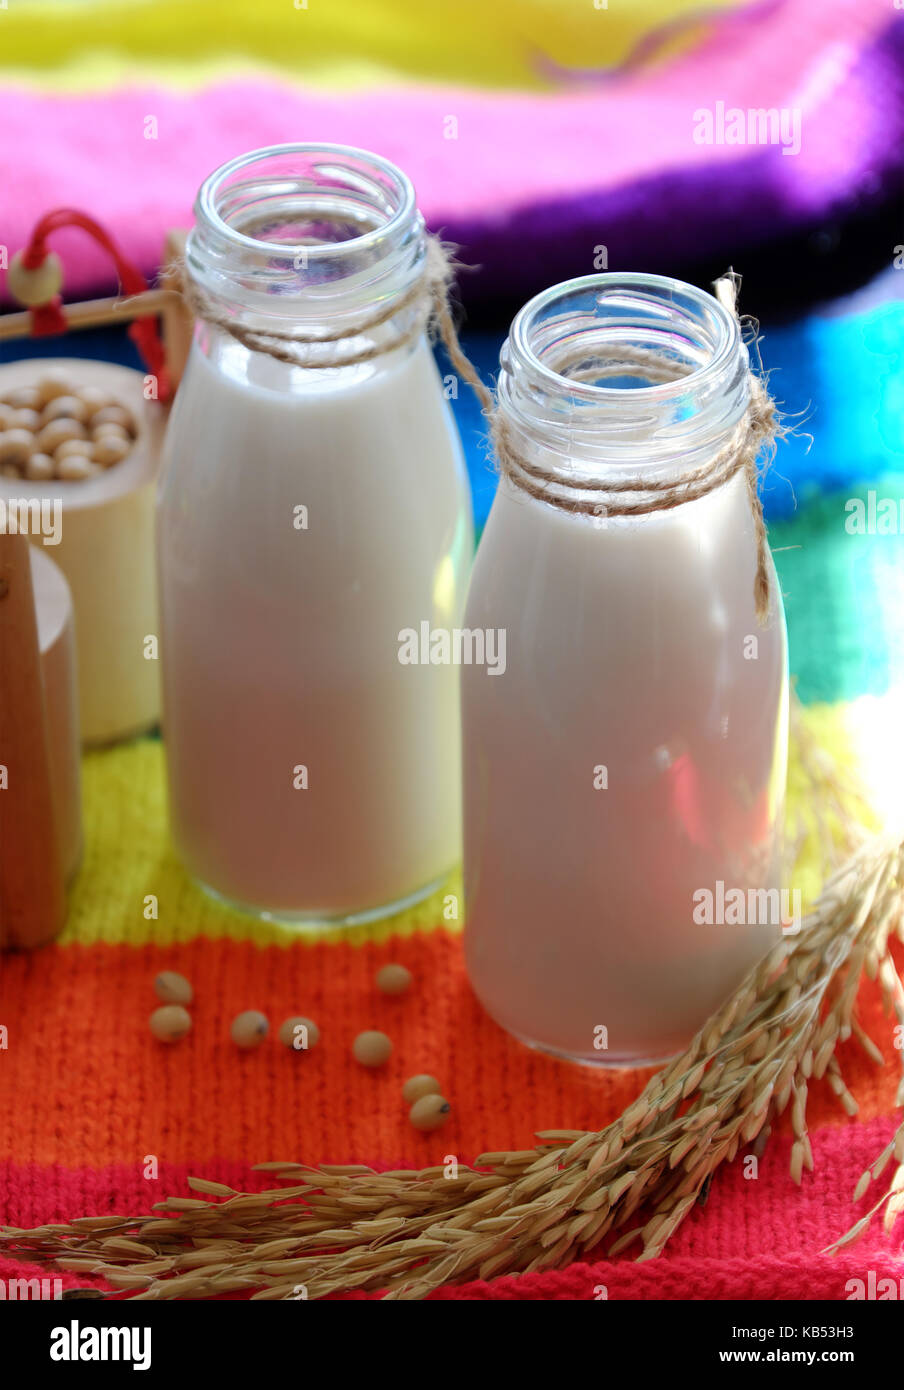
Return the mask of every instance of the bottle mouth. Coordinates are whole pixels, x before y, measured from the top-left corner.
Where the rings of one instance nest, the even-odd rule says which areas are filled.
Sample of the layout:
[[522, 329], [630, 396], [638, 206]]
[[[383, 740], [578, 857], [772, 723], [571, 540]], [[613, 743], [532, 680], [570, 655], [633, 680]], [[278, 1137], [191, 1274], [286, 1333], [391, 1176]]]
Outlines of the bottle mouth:
[[201, 186], [195, 212], [239, 251], [263, 252], [275, 259], [290, 258], [303, 248], [309, 259], [327, 260], [339, 246], [354, 241], [357, 254], [392, 240], [394, 231], [408, 222], [416, 212], [413, 184], [400, 170], [381, 157], [352, 147], [323, 143], [276, 145], [243, 155], [218, 168]]
[[205, 290], [242, 308], [315, 316], [327, 300], [380, 300], [402, 291], [417, 277], [423, 255], [424, 228], [410, 180], [386, 159], [359, 149], [330, 143], [298, 143], [270, 147], [245, 154], [215, 170], [202, 185], [195, 204], [196, 223], [188, 238], [186, 257], [191, 274]]
[[749, 362], [736, 317], [711, 294], [668, 277], [642, 274], [605, 273], [571, 280], [540, 293], [518, 312], [501, 355], [500, 401], [525, 434], [561, 453], [587, 451], [599, 460], [609, 453], [635, 453], [645, 448], [669, 454], [703, 445], [707, 437], [732, 428], [747, 407]]

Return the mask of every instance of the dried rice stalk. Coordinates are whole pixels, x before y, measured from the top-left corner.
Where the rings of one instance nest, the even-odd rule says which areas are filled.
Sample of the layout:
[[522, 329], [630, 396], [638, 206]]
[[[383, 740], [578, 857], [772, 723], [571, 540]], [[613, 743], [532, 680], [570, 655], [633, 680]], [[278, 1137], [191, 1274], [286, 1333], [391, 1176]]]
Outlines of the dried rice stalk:
[[[808, 1085], [824, 1077], [849, 1113], [856, 1110], [835, 1056], [837, 1045], [854, 1034], [873, 1051], [855, 1016], [857, 988], [864, 972], [877, 979], [888, 1009], [904, 1025], [904, 991], [890, 953], [891, 934], [904, 932], [904, 842], [877, 837], [862, 845], [830, 880], [797, 936], [782, 939], [682, 1053], [655, 1075], [625, 1113], [600, 1132], [548, 1131], [533, 1150], [485, 1155], [450, 1179], [440, 1169], [381, 1173], [357, 1166], [313, 1168], [292, 1162], [263, 1164], [285, 1186], [249, 1195], [193, 1178], [189, 1185], [208, 1199], [171, 1198], [153, 1208], [162, 1215], [87, 1218], [28, 1231], [0, 1227], [0, 1249], [102, 1277], [139, 1299], [202, 1298], [239, 1289], [263, 1299], [320, 1298], [339, 1290], [384, 1290], [386, 1298], [419, 1300], [444, 1283], [561, 1266], [610, 1236], [609, 1255], [640, 1242], [640, 1260], [655, 1258], [707, 1188], [718, 1165], [764, 1143], [775, 1117], [790, 1106], [793, 1178], [813, 1166], [806, 1123]], [[832, 1248], [854, 1241], [884, 1205], [889, 1224], [904, 1206], [904, 1124], [858, 1185], [860, 1197], [894, 1159], [896, 1167], [886, 1194]], [[904, 1078], [896, 1099], [904, 1104]]]

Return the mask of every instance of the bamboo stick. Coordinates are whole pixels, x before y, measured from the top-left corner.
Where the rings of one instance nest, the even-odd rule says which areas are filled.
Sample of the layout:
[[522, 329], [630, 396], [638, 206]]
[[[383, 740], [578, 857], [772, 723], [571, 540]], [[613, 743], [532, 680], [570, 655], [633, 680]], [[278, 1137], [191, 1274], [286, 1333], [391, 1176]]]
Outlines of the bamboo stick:
[[[181, 305], [181, 296], [173, 289], [159, 287], [128, 298], [112, 297], [64, 305], [62, 310], [68, 329], [85, 328], [133, 320], [137, 318], [170, 314]], [[0, 316], [0, 341], [28, 337], [31, 332], [31, 314], [23, 311]]]

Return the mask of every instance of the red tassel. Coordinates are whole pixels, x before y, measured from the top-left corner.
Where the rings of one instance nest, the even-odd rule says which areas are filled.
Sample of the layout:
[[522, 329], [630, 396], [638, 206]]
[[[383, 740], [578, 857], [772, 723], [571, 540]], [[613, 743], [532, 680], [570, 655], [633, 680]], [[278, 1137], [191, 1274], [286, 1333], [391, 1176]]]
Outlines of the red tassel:
[[[51, 233], [64, 227], [76, 227], [87, 232], [112, 257], [117, 269], [123, 294], [130, 297], [148, 290], [148, 285], [143, 275], [122, 253], [105, 228], [93, 218], [75, 209], [56, 209], [39, 220], [22, 255], [22, 262], [26, 269], [37, 269], [49, 255], [46, 240]], [[167, 401], [171, 394], [171, 384], [166, 366], [164, 350], [154, 316], [134, 320], [127, 333], [136, 345], [148, 371], [157, 379], [159, 400]], [[47, 304], [32, 309], [32, 336], [47, 336], [65, 331], [67, 325], [62, 311], [60, 295]]]

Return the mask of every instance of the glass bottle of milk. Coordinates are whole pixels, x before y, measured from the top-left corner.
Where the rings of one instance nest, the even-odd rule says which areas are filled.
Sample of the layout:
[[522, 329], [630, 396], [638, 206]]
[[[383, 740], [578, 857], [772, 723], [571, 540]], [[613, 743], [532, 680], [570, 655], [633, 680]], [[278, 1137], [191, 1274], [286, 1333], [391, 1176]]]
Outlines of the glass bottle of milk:
[[[459, 624], [473, 551], [473, 525], [461, 447], [426, 336], [423, 303], [414, 289], [425, 267], [426, 235], [409, 180], [379, 157], [339, 146], [298, 144], [254, 152], [218, 169], [200, 189], [185, 264], [212, 320], [228, 315], [236, 332], [200, 318], [169, 428], [158, 509], [165, 740], [173, 840], [190, 873], [201, 885], [239, 908], [298, 923], [351, 921], [404, 905], [431, 889], [460, 858], [460, 740], [457, 671], [450, 665], [401, 664], [400, 633], [426, 622], [441, 629]], [[315, 345], [303, 366], [278, 356], [292, 333]], [[277, 354], [263, 349], [276, 334]]]
[[[748, 358], [735, 317], [707, 293], [659, 276], [608, 274], [557, 285], [530, 302], [515, 319], [501, 358], [498, 409], [519, 458], [545, 475], [560, 506], [502, 477], [475, 562], [465, 620], [466, 629], [500, 630], [505, 636], [505, 672], [463, 665], [465, 945], [470, 981], [486, 1009], [504, 1027], [530, 1045], [581, 1061], [614, 1064], [657, 1060], [679, 1051], [790, 923], [779, 883], [787, 737], [787, 649], [783, 607], [770, 555], [771, 611], [763, 627], [755, 617], [755, 530], [742, 472], [693, 502], [642, 515], [606, 516], [605, 501], [620, 480], [642, 501], [644, 480], [676, 481], [716, 458], [745, 412], [749, 395]], [[592, 499], [599, 484], [599, 515], [566, 510], [570, 498]]]

